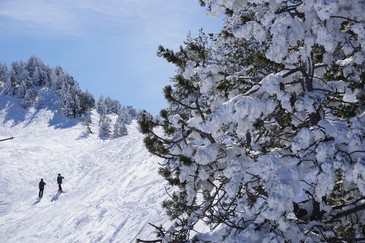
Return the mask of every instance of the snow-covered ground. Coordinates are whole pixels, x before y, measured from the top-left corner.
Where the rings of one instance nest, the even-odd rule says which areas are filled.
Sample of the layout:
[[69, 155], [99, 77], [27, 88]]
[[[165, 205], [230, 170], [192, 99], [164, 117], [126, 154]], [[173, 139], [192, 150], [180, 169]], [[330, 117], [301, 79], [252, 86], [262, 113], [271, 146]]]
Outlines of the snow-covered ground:
[[[85, 129], [80, 122], [69, 120], [56, 112], [46, 109], [27, 112], [18, 105], [16, 99], [2, 96], [0, 100], [0, 139], [13, 136], [13, 140], [0, 142], [0, 242], [8, 243], [29, 242], [134, 242], [138, 239], [154, 239], [154, 228], [147, 223], [158, 225], [167, 223], [167, 218], [160, 206], [165, 197], [165, 181], [157, 174], [158, 164], [161, 160], [149, 154], [143, 144], [143, 135], [139, 132], [136, 121], [127, 127], [130, 135], [112, 140], [101, 140], [97, 138], [97, 130], [89, 136], [84, 133]], [[42, 177], [46, 183], [43, 199], [38, 200], [38, 183]], [[57, 194], [58, 186], [56, 180], [58, 172], [64, 176], [63, 188], [65, 193]]]

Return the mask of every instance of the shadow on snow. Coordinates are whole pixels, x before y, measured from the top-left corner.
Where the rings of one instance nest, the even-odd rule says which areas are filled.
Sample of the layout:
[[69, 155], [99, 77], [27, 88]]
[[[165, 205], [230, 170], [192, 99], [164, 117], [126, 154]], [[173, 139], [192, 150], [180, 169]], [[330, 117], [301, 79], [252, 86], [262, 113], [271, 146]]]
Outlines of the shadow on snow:
[[56, 201], [58, 200], [59, 196], [62, 192], [58, 192], [52, 197], [51, 202]]
[[36, 201], [31, 205], [35, 205], [39, 203], [40, 203], [41, 199], [42, 198], [40, 198], [36, 199]]
[[15, 97], [5, 96], [0, 95], [0, 110], [5, 110], [5, 116], [2, 122], [4, 124], [9, 121], [13, 121], [12, 127], [13, 127], [25, 121], [24, 127], [26, 127], [33, 122], [33, 120], [37, 118], [37, 116], [41, 109], [49, 110], [53, 112], [53, 117], [49, 121], [49, 126], [53, 126], [58, 129], [70, 128], [76, 125], [81, 122], [81, 118], [69, 118], [64, 115], [59, 107], [55, 103], [54, 99], [48, 98], [48, 102], [44, 101], [43, 104], [32, 112], [22, 107], [21, 103], [21, 99]]

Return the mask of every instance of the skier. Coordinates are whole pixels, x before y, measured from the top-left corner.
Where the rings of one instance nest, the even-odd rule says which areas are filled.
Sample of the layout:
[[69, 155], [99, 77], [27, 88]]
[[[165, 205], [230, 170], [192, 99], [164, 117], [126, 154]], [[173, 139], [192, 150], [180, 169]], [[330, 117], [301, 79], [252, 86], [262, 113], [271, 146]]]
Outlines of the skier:
[[62, 187], [61, 186], [63, 178], [64, 179], [63, 175], [62, 177], [60, 173], [59, 175], [58, 173], [57, 182], [59, 186], [59, 192], [63, 192]]
[[39, 183], [39, 198], [42, 198], [44, 189], [44, 187], [46, 184], [43, 180], [42, 178], [41, 181]]

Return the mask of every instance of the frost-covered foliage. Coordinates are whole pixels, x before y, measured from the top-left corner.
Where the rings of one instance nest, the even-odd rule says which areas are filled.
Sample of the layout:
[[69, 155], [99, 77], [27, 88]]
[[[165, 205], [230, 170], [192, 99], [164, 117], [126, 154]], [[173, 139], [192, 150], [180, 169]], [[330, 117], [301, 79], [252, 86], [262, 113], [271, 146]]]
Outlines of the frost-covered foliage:
[[[173, 223], [170, 229], [159, 229], [160, 238], [166, 242], [179, 241], [188, 242], [351, 242], [365, 238], [365, 75], [364, 71], [365, 35], [365, 2], [361, 0], [276, 0], [200, 0], [214, 17], [226, 13], [221, 34], [213, 35], [210, 43], [203, 32], [195, 39], [189, 37], [178, 52], [160, 47], [158, 54], [178, 67], [177, 74], [172, 79], [173, 84], [164, 89], [165, 96], [170, 104], [169, 108], [161, 111], [159, 119], [145, 112], [139, 121], [142, 132], [146, 133], [145, 143], [150, 152], [166, 159], [159, 173], [175, 188], [170, 200], [163, 204]], [[157, 132], [162, 126], [164, 133]]]
[[116, 138], [124, 136], [127, 136], [128, 135], [128, 131], [126, 126], [125, 123], [117, 122], [114, 125], [113, 133], [113, 137]]
[[[44, 96], [48, 96], [47, 92], [52, 93], [52, 101], [61, 109], [63, 114], [70, 118], [83, 117], [83, 123], [86, 128], [86, 133], [92, 133], [91, 127], [93, 123], [90, 117], [91, 111], [94, 107], [100, 116], [99, 126], [100, 137], [105, 138], [115, 138], [127, 135], [126, 124], [131, 124], [133, 120], [137, 120], [139, 117], [137, 110], [131, 106], [123, 106], [116, 100], [106, 97], [101, 96], [96, 104], [93, 96], [87, 91], [81, 91], [78, 82], [60, 66], [56, 66], [55, 68], [51, 68], [46, 65], [36, 56], [31, 56], [27, 62], [20, 61], [16, 61], [11, 64], [9, 68], [4, 64], [0, 62], [0, 95], [4, 95], [16, 97], [21, 99], [21, 105], [26, 109], [33, 107], [37, 109], [42, 108]], [[116, 115], [116, 118], [107, 117]]]
[[37, 99], [37, 91], [33, 89], [27, 89], [24, 96], [22, 103], [22, 105], [24, 108], [28, 108], [29, 107], [33, 104], [34, 104]]
[[81, 91], [78, 84], [71, 75], [63, 71], [62, 67], [58, 66], [54, 69], [47, 66], [36, 56], [31, 56], [29, 60], [26, 63], [22, 61], [16, 61], [12, 63], [9, 69], [3, 64], [0, 65], [0, 94], [22, 98], [22, 107], [27, 108], [33, 105], [39, 104], [39, 99], [42, 99], [37, 95], [37, 90], [44, 87], [56, 93], [60, 96], [59, 103], [60, 107], [65, 115], [69, 117], [77, 117], [82, 115], [94, 107], [95, 101], [90, 93]]
[[[108, 125], [113, 127], [113, 132], [108, 132], [103, 135], [104, 138], [111, 137], [116, 138], [128, 135], [128, 132], [126, 126], [127, 124], [131, 124], [133, 120], [139, 120], [139, 114], [135, 108], [131, 106], [123, 106], [116, 100], [114, 100], [109, 97], [104, 98], [102, 95], [96, 103], [96, 110], [101, 117], [100, 124], [103, 124], [105, 117], [112, 116], [116, 115], [117, 117], [113, 119], [114, 123], [111, 118]], [[105, 129], [106, 124], [103, 128]], [[111, 127], [108, 128], [111, 129]]]
[[99, 125], [99, 137], [105, 139], [105, 138], [109, 138], [111, 134], [111, 127], [110, 129], [111, 123], [111, 119], [109, 117], [105, 116], [101, 116]]
[[102, 116], [108, 115], [109, 114], [113, 114], [118, 116], [118, 122], [120, 123], [131, 124], [132, 120], [134, 119], [138, 119], [138, 114], [139, 114], [135, 108], [131, 106], [122, 106], [119, 101], [115, 100], [114, 100], [109, 97], [104, 98], [102, 95], [97, 102], [96, 105], [96, 109], [98, 113]]

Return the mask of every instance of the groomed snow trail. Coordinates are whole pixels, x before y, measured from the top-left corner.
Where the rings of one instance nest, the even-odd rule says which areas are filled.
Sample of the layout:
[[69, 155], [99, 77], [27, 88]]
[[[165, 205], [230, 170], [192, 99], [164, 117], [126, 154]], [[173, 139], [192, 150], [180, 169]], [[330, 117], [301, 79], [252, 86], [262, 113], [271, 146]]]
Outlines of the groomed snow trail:
[[[135, 242], [136, 238], [147, 239], [154, 239], [154, 229], [148, 223], [158, 225], [167, 223], [167, 218], [160, 206], [165, 197], [165, 181], [157, 174], [159, 159], [149, 154], [143, 144], [143, 135], [138, 131], [136, 121], [127, 127], [130, 135], [112, 140], [99, 140], [96, 134], [85, 136], [85, 129], [81, 124], [74, 121], [57, 118], [53, 112], [47, 110], [25, 113], [12, 102], [0, 100], [0, 138], [15, 136], [13, 140], [0, 142], [1, 169], [0, 174], [0, 241], [5, 243], [36, 242]], [[56, 177], [59, 172], [64, 176], [63, 188], [66, 192], [58, 195]], [[42, 200], [37, 200], [39, 182], [42, 177], [46, 184]]]

